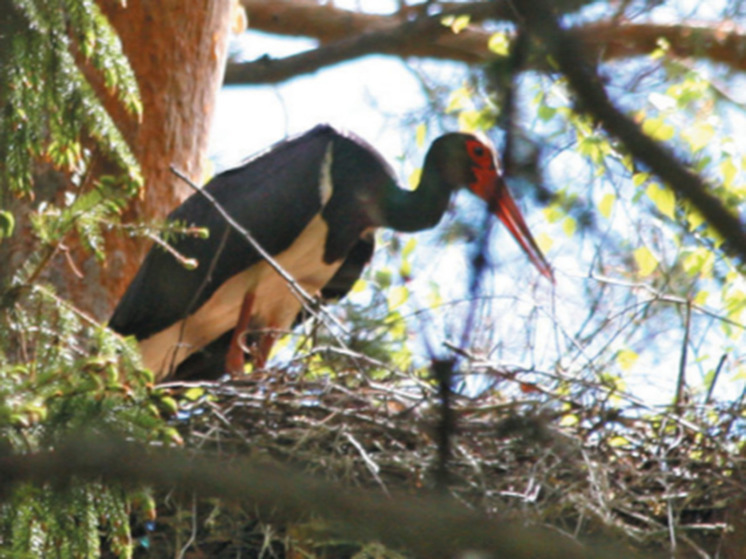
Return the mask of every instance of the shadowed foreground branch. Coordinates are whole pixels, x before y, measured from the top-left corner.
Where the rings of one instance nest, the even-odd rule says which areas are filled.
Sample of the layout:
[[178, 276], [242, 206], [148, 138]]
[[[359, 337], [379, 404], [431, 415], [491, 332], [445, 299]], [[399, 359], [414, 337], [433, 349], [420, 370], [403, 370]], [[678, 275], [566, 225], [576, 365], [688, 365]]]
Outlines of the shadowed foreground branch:
[[540, 528], [523, 528], [513, 523], [490, 520], [465, 510], [450, 501], [435, 497], [416, 499], [409, 497], [388, 498], [368, 492], [354, 489], [341, 491], [338, 485], [313, 479], [273, 465], [268, 468], [244, 459], [228, 462], [202, 457], [187, 458], [183, 451], [148, 448], [112, 438], [80, 437], [62, 445], [59, 450], [0, 459], [0, 489], [4, 494], [16, 484], [23, 482], [65, 484], [74, 478], [150, 485], [161, 488], [187, 488], [201, 496], [219, 497], [228, 501], [249, 501], [259, 509], [289, 520], [315, 515], [325, 518], [339, 536], [380, 541], [388, 546], [406, 548], [419, 557], [454, 557], [459, 551], [480, 550], [490, 557], [547, 559], [594, 557], [607, 558], [620, 556], [582, 548], [576, 543]]

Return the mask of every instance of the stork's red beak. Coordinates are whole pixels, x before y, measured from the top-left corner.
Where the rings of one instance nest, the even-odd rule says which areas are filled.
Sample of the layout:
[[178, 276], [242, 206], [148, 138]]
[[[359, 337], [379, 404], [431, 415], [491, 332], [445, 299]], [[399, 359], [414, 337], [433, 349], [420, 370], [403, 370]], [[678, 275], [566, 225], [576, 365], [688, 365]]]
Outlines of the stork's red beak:
[[543, 276], [554, 282], [554, 276], [551, 268], [532, 235], [519, 209], [509, 191], [505, 182], [499, 173], [493, 172], [488, 175], [484, 173], [475, 184], [471, 185], [471, 191], [487, 202], [491, 212], [499, 218], [520, 245], [531, 261]]

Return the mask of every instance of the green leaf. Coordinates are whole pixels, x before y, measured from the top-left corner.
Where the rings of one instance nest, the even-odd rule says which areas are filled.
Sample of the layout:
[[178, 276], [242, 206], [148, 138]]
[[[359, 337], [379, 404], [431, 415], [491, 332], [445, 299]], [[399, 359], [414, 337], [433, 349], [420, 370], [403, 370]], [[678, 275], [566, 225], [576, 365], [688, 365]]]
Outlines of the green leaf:
[[4, 210], [0, 210], [0, 240], [12, 236], [14, 230], [15, 224], [15, 220], [13, 215], [10, 211]]
[[640, 173], [635, 173], [632, 177], [632, 181], [634, 186], [638, 187], [645, 182], [650, 178], [650, 173], [642, 172]]
[[579, 416], [576, 414], [564, 414], [560, 420], [560, 426], [565, 427], [572, 427], [579, 424], [580, 422]]
[[660, 117], [646, 119], [643, 123], [642, 128], [643, 132], [655, 140], [662, 142], [670, 140], [675, 135], [675, 131], [674, 127], [668, 124]]
[[470, 15], [461, 15], [456, 17], [451, 26], [451, 29], [457, 34], [463, 30], [469, 25], [470, 19]]
[[472, 91], [466, 87], [462, 87], [452, 92], [449, 98], [448, 104], [445, 111], [447, 113], [452, 113], [465, 108], [471, 106]]
[[606, 193], [602, 198], [598, 205], [599, 210], [602, 216], [608, 219], [611, 215], [614, 204], [616, 200], [616, 195], [612, 193]]
[[474, 132], [489, 129], [494, 125], [494, 116], [490, 110], [465, 110], [460, 112], [458, 120], [460, 130], [467, 132]]
[[350, 291], [350, 293], [359, 293], [365, 291], [368, 287], [368, 283], [366, 280], [362, 279], [358, 279], [353, 285]]
[[738, 170], [736, 166], [733, 162], [732, 157], [727, 157], [720, 163], [720, 170], [723, 176], [724, 183], [727, 188], [731, 186], [736, 175]]
[[563, 230], [568, 237], [572, 237], [576, 231], [577, 227], [577, 221], [573, 217], [569, 216], [563, 220], [562, 226]]
[[704, 122], [700, 122], [682, 132], [682, 137], [689, 145], [693, 153], [696, 153], [708, 145], [712, 139], [715, 133], [715, 129], [711, 124]]
[[386, 269], [382, 269], [375, 272], [375, 280], [378, 285], [381, 289], [387, 289], [391, 284], [392, 278], [392, 274], [390, 270]]
[[537, 114], [540, 119], [546, 122], [550, 120], [554, 117], [557, 112], [557, 109], [552, 107], [545, 103], [541, 103], [538, 107]]
[[492, 52], [499, 56], [506, 57], [509, 55], [510, 43], [507, 33], [500, 32], [492, 35], [488, 42], [488, 49]]
[[425, 123], [420, 123], [416, 128], [416, 144], [418, 148], [422, 148], [425, 144], [426, 135], [427, 127]]
[[401, 306], [408, 300], [409, 296], [409, 289], [404, 286], [395, 286], [390, 289], [387, 294], [387, 299], [389, 310], [394, 310]]
[[705, 222], [704, 216], [700, 213], [698, 209], [691, 206], [686, 213], [686, 218], [689, 225], [689, 230], [693, 231], [698, 228], [701, 224]]
[[410, 237], [405, 244], [401, 252], [402, 258], [408, 258], [412, 254], [414, 250], [417, 245], [417, 241], [415, 237]]
[[672, 190], [664, 187], [658, 183], [651, 183], [646, 190], [646, 193], [653, 202], [658, 210], [663, 214], [671, 219], [675, 219], [675, 205], [676, 201], [675, 196]]
[[450, 27], [453, 32], [457, 34], [467, 27], [470, 21], [470, 15], [462, 15], [456, 16], [452, 15], [448, 15], [441, 18], [441, 24], [447, 27]]
[[682, 261], [682, 267], [687, 274], [691, 276], [699, 276], [704, 278], [708, 278], [712, 277], [712, 273], [715, 262], [715, 253], [705, 247], [699, 247], [687, 254]]
[[696, 305], [700, 305], [701, 306], [706, 305], [710, 294], [707, 290], [700, 290], [691, 301]]
[[183, 397], [188, 400], [194, 401], [198, 400], [204, 396], [206, 392], [205, 388], [199, 387], [193, 387], [188, 389], [184, 392]]
[[555, 223], [564, 218], [566, 215], [565, 211], [557, 204], [552, 205], [547, 207], [543, 210], [544, 218], [550, 223]]
[[648, 248], [643, 246], [635, 250], [633, 254], [636, 263], [640, 274], [643, 277], [647, 277], [653, 273], [659, 264], [656, 258]]
[[545, 254], [549, 252], [554, 244], [554, 239], [549, 235], [545, 233], [541, 233], [536, 236], [536, 240], [537, 244], [541, 251]]
[[618, 435], [618, 436], [611, 437], [608, 441], [608, 444], [612, 447], [623, 447], [629, 444], [630, 442], [626, 437]]
[[422, 174], [422, 168], [416, 168], [411, 173], [408, 178], [408, 184], [411, 190], [416, 189], [420, 182]]
[[628, 349], [621, 349], [617, 354], [617, 362], [622, 370], [630, 370], [638, 360], [639, 356], [636, 352]]
[[595, 135], [583, 137], [578, 143], [578, 152], [589, 158], [593, 162], [597, 164], [602, 164], [604, 158], [609, 152], [609, 146], [607, 141], [602, 137]]

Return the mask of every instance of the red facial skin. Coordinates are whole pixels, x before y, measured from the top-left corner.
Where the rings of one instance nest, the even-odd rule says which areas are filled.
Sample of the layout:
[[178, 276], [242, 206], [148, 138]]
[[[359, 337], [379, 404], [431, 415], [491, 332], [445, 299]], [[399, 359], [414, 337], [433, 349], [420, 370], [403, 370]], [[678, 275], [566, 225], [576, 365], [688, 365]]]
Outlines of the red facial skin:
[[508, 229], [532, 262], [543, 276], [554, 282], [553, 272], [530, 232], [521, 213], [509, 192], [506, 184], [497, 166], [495, 155], [490, 147], [478, 140], [466, 140], [467, 152], [473, 163], [472, 171], [476, 180], [467, 186], [475, 194], [484, 200], [493, 214], [497, 216]]

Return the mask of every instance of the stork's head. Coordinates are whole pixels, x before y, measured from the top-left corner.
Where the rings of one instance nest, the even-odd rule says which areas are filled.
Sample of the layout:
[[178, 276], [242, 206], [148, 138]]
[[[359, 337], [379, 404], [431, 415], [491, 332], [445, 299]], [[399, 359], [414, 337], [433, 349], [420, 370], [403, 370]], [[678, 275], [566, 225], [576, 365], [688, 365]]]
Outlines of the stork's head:
[[489, 210], [502, 221], [542, 275], [553, 281], [553, 274], [551, 268], [536, 243], [528, 228], [522, 215], [511, 195], [504, 180], [494, 146], [486, 137], [464, 133], [450, 133], [442, 136], [434, 142], [428, 157], [442, 179], [454, 188], [465, 187], [487, 203]]

